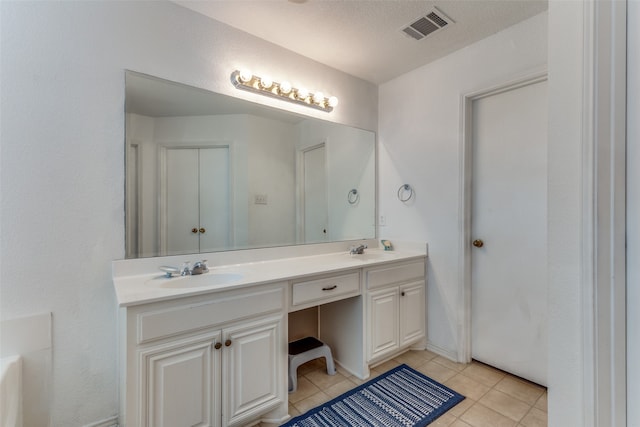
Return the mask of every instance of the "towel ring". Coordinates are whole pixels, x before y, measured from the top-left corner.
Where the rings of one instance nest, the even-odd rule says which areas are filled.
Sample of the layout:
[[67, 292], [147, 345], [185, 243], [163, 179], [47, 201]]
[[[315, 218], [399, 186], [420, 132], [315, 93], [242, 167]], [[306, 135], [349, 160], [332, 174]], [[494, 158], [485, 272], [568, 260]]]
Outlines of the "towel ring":
[[359, 196], [360, 197], [357, 189], [351, 189], [348, 193], [348, 203], [352, 205], [356, 204], [359, 200]]
[[400, 186], [397, 192], [397, 196], [400, 201], [402, 202], [406, 202], [410, 200], [413, 196], [414, 195], [414, 191], [412, 187], [408, 184], [405, 184]]

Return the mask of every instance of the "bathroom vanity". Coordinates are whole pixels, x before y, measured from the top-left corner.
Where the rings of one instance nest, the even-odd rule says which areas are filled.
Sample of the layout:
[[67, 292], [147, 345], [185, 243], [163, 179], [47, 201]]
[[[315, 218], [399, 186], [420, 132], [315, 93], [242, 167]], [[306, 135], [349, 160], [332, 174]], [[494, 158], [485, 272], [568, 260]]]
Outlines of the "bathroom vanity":
[[165, 278], [158, 268], [162, 265], [179, 265], [184, 256], [114, 261], [114, 283], [120, 311], [121, 375], [121, 425], [154, 427], [163, 425], [242, 426], [263, 422], [279, 424], [288, 418], [287, 379], [288, 313], [318, 306], [318, 337], [332, 348], [336, 363], [345, 370], [363, 379], [369, 377], [369, 367], [386, 360], [413, 346], [425, 347], [425, 246], [389, 252], [373, 248], [360, 255], [349, 255], [344, 243], [317, 246], [331, 252], [308, 254], [298, 249], [293, 251], [306, 256], [294, 256], [286, 249], [257, 250], [210, 254], [209, 272], [198, 276]]

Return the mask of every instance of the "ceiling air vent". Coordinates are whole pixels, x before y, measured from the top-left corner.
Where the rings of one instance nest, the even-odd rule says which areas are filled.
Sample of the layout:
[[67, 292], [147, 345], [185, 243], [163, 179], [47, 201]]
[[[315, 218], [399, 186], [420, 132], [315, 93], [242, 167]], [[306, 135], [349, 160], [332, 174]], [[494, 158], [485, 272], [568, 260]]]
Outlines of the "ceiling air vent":
[[417, 40], [421, 40], [427, 36], [436, 32], [453, 23], [454, 22], [435, 7], [431, 12], [424, 16], [419, 18], [402, 30], [405, 34]]

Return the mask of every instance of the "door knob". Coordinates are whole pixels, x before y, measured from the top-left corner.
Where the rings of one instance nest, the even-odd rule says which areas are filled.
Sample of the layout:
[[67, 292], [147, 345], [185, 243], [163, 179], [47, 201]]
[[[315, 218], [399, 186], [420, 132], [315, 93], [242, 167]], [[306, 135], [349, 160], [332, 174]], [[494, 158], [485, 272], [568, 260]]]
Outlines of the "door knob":
[[478, 239], [477, 239], [472, 242], [472, 245], [478, 248], [479, 248], [483, 247], [484, 243], [482, 240]]
[[199, 231], [200, 233], [204, 234], [206, 231], [206, 229], [204, 228], [200, 228]]

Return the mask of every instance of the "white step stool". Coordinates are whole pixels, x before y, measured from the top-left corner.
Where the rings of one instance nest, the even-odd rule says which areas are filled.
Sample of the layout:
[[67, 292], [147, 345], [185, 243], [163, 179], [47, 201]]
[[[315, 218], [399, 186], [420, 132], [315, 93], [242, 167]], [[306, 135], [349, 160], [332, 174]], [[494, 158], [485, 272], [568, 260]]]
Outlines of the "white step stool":
[[324, 357], [326, 362], [327, 370], [327, 375], [335, 375], [336, 371], [330, 348], [325, 344], [316, 338], [312, 337], [307, 337], [296, 341], [289, 343], [289, 393], [294, 392], [297, 388], [297, 370], [299, 366], [309, 361], [319, 358]]

